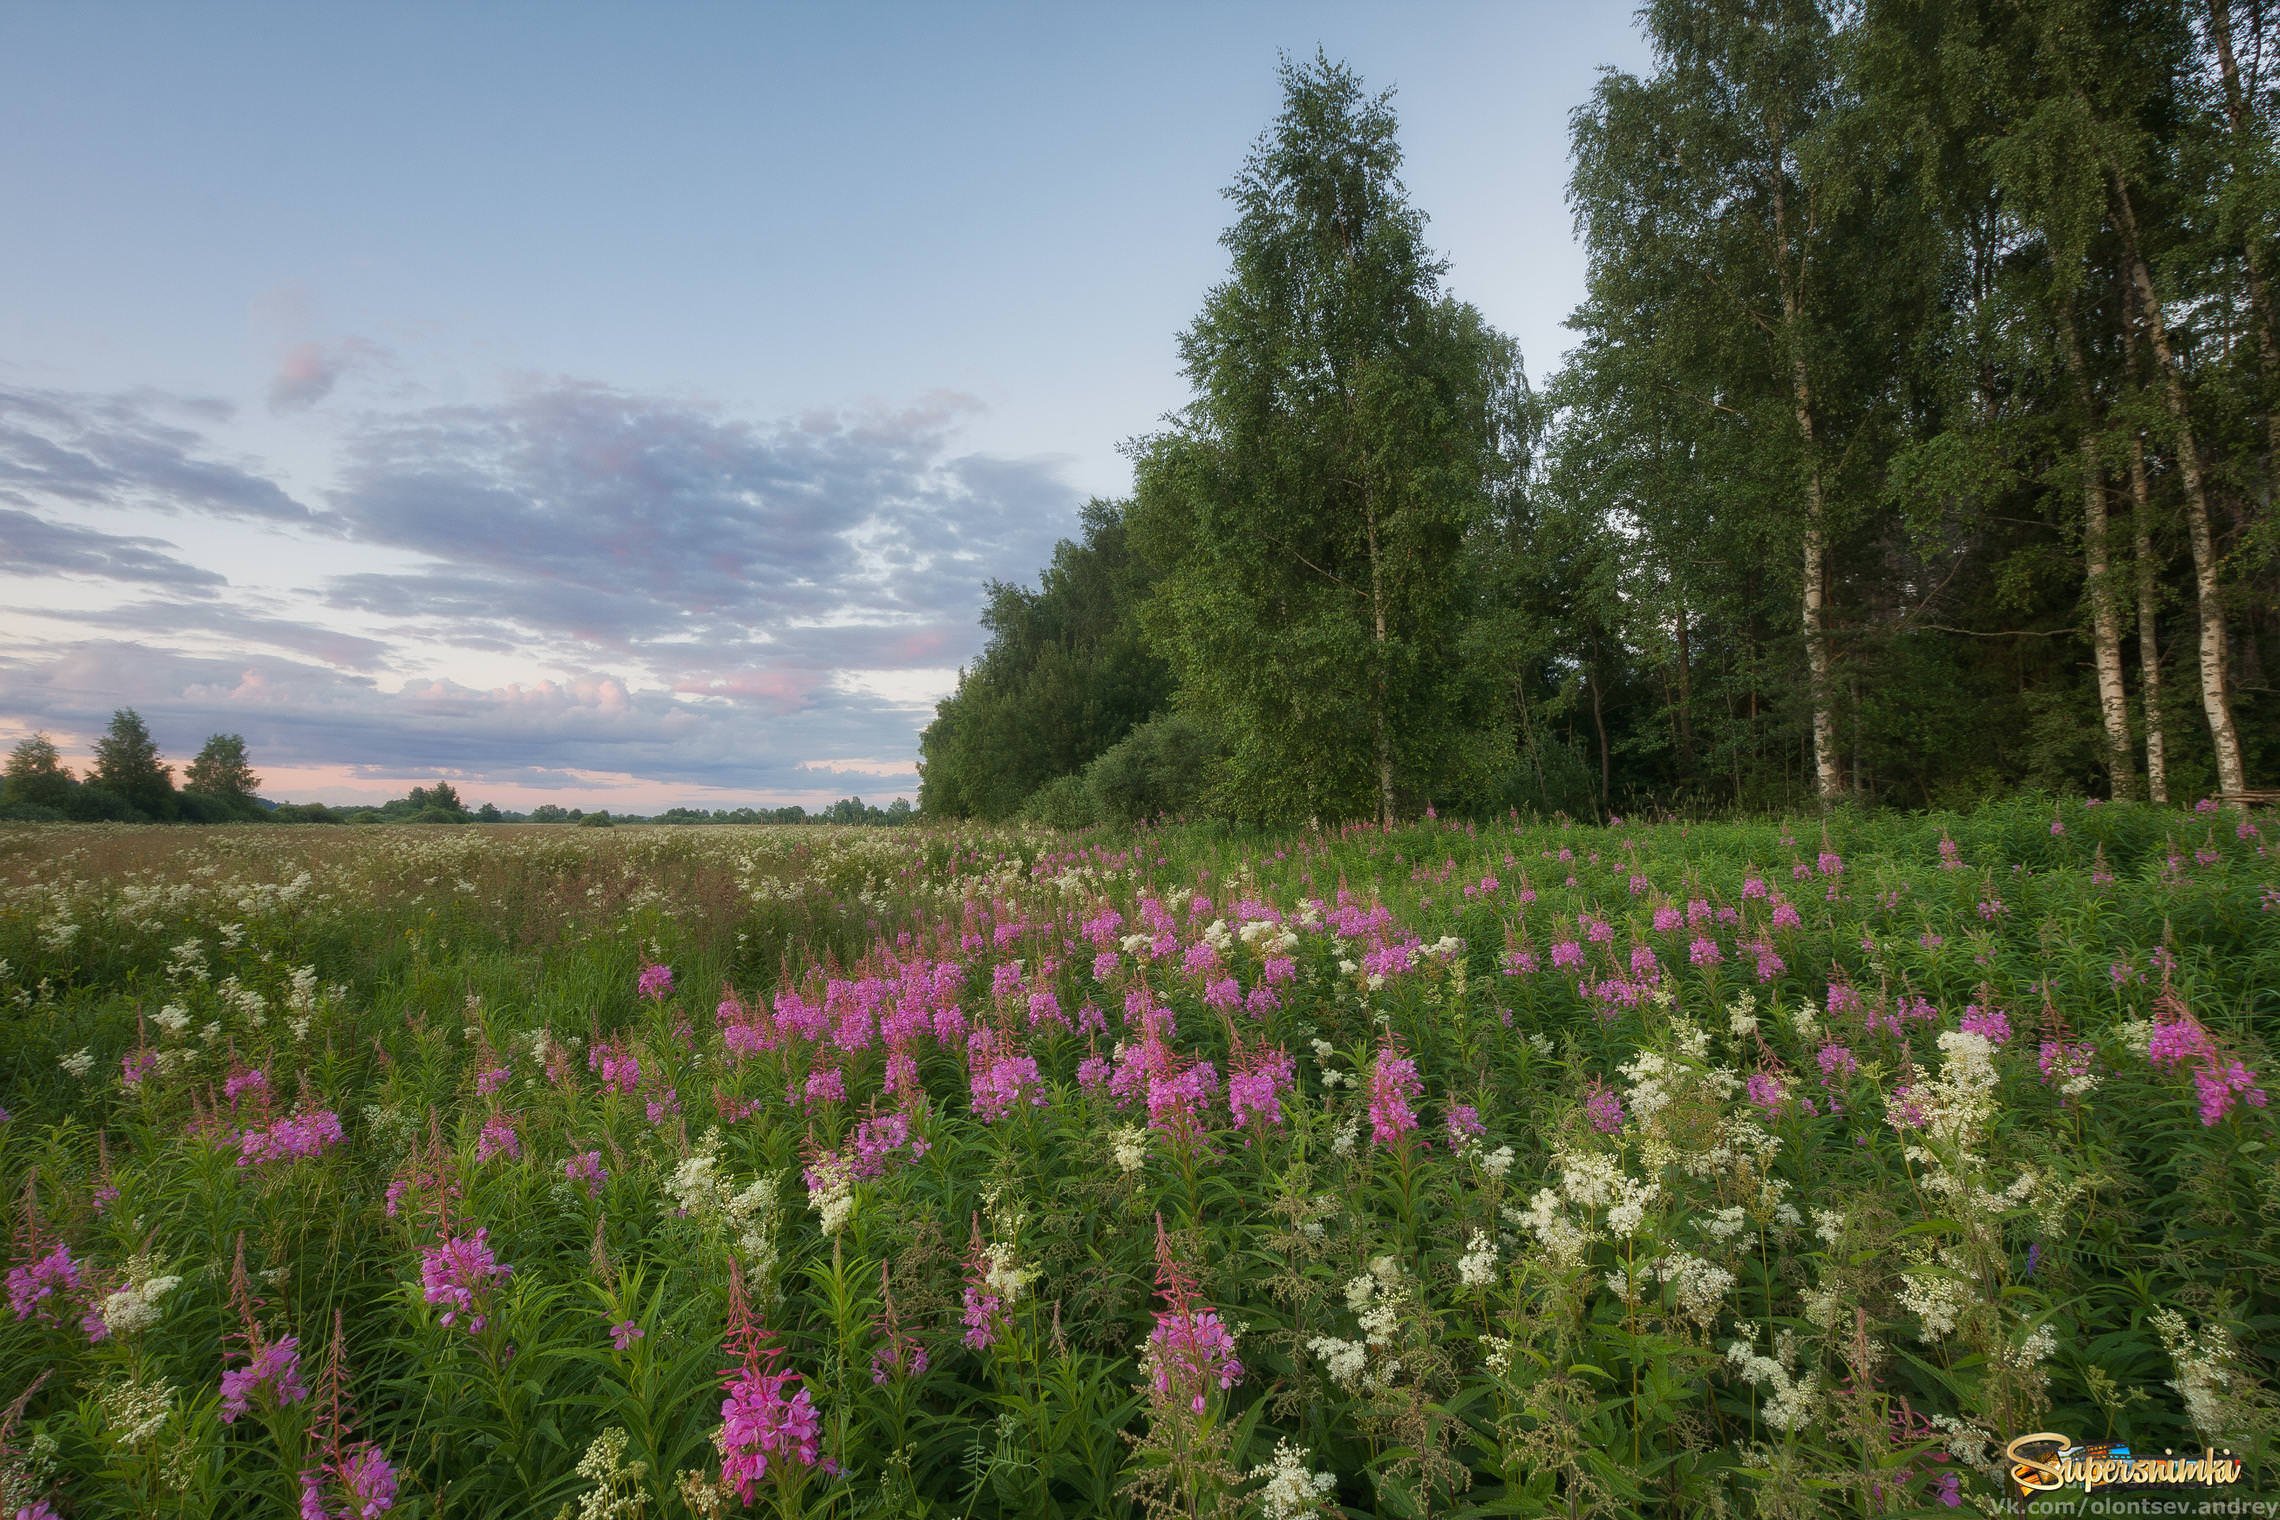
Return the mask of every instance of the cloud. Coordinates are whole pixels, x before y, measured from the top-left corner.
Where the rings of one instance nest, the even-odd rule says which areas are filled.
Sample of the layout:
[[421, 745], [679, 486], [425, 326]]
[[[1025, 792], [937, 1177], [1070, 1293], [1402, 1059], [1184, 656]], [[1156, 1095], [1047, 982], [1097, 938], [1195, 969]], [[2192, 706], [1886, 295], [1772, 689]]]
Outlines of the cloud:
[[808, 415], [780, 425], [753, 424], [703, 407], [589, 385], [557, 384], [497, 405], [432, 408], [377, 423], [352, 439], [332, 504], [340, 530], [357, 540], [422, 555], [432, 568], [341, 577], [326, 592], [339, 608], [460, 624], [477, 638], [557, 638], [676, 667], [675, 680], [722, 667], [721, 654], [759, 642], [780, 645], [807, 627], [836, 624], [833, 636], [800, 640], [813, 652], [885, 636], [910, 642], [908, 659], [938, 664], [957, 627], [971, 632], [983, 584], [993, 576], [1029, 576], [1074, 520], [1076, 501], [1052, 462], [957, 455], [949, 445], [973, 402], [942, 394], [900, 411]]
[[0, 387], [0, 501], [37, 512], [62, 504], [97, 509], [135, 507], [282, 523], [310, 523], [316, 514], [271, 480], [247, 467], [211, 456], [208, 440], [200, 432], [162, 420], [160, 413], [171, 409], [206, 419], [214, 419], [220, 404], [165, 397], [150, 391], [96, 395]]
[[268, 400], [272, 412], [286, 412], [311, 407], [331, 394], [343, 376], [352, 370], [384, 363], [391, 357], [382, 347], [361, 338], [349, 337], [330, 342], [299, 341], [283, 349], [269, 385]]
[[194, 636], [241, 646], [263, 647], [306, 655], [339, 668], [363, 672], [378, 670], [389, 664], [390, 645], [321, 623], [272, 616], [217, 602], [148, 600], [106, 609], [72, 613], [70, 619], [90, 627], [162, 638]]
[[[914, 755], [929, 698], [982, 642], [977, 620], [987, 581], [1033, 577], [1079, 505], [1053, 459], [1009, 459], [961, 451], [957, 434], [978, 404], [947, 392], [899, 409], [813, 410], [776, 422], [594, 384], [554, 382], [486, 403], [342, 417], [335, 483], [315, 512], [252, 470], [225, 462], [192, 413], [170, 398], [0, 391], [0, 543], [25, 545], [19, 559], [57, 571], [172, 586], [177, 595], [75, 614], [83, 638], [0, 654], [0, 715], [91, 733], [115, 706], [136, 705], [168, 744], [192, 748], [210, 731], [243, 732], [260, 762], [313, 774], [344, 765], [397, 776], [440, 772], [570, 790], [597, 774], [732, 790], [759, 799], [834, 787], [909, 792], [911, 761], [830, 759]], [[56, 522], [55, 516], [138, 504], [299, 527], [372, 552], [378, 567], [294, 586], [242, 587], [228, 600], [182, 595], [224, 583], [167, 555], [168, 545]], [[273, 401], [304, 406], [322, 398], [359, 356], [322, 348], [281, 373]], [[530, 673], [498, 686], [465, 680], [468, 669]]]
[[64, 575], [128, 582], [158, 582], [182, 591], [221, 587], [227, 583], [221, 575], [191, 565], [168, 552], [175, 546], [163, 540], [112, 534], [81, 526], [45, 519], [21, 510], [0, 507], [0, 570], [17, 575]]
[[574, 792], [598, 775], [725, 790], [756, 799], [854, 785], [885, 794], [911, 791], [916, 773], [907, 761], [821, 761], [813, 756], [909, 754], [909, 732], [903, 716], [820, 691], [795, 729], [754, 707], [684, 702], [665, 692], [637, 689], [607, 672], [482, 689], [439, 678], [407, 683], [398, 690], [312, 662], [262, 654], [228, 658], [186, 654], [115, 641], [89, 640], [60, 651], [0, 658], [0, 711], [60, 734], [94, 735], [117, 706], [136, 707], [168, 755], [188, 755], [212, 732], [243, 733], [257, 767], [345, 766], [384, 776], [456, 775]]

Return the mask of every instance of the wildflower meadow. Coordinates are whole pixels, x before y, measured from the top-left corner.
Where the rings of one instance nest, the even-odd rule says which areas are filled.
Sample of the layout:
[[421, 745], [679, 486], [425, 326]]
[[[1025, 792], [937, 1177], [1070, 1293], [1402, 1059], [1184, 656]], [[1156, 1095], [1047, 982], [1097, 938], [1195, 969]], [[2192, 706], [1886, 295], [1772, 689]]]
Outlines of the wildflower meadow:
[[2262, 814], [2023, 798], [1966, 814], [1751, 823], [1440, 821], [1271, 835], [1223, 829], [155, 829], [0, 829], [1, 1166], [10, 1230], [0, 1345], [0, 1514], [24, 1517], [408, 1516], [1903, 1515], [2009, 1511], [2002, 1448], [2024, 1432], [2238, 1455], [2259, 1492], [2280, 1460], [2280, 1186], [2270, 1089], [2280, 994], [2280, 870]]

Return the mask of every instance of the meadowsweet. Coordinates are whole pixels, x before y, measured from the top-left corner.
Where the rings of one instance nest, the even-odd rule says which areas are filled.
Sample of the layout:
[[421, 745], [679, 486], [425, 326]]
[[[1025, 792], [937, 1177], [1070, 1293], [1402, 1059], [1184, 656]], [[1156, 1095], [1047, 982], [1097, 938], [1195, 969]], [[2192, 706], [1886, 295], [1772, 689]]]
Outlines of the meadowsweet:
[[183, 1282], [179, 1275], [154, 1273], [149, 1258], [137, 1256], [128, 1264], [126, 1284], [103, 1297], [98, 1311], [107, 1336], [125, 1336], [147, 1329], [156, 1324], [161, 1316], [160, 1302]]
[[1495, 1281], [1499, 1255], [1494, 1241], [1486, 1231], [1474, 1230], [1465, 1252], [1458, 1260], [1459, 1282], [1468, 1287], [1481, 1287], [1490, 1285]]
[[1285, 1439], [1278, 1439], [1272, 1460], [1250, 1471], [1249, 1479], [1263, 1482], [1256, 1496], [1264, 1520], [1296, 1520], [1321, 1512], [1338, 1486], [1334, 1473], [1307, 1468], [1310, 1458], [1306, 1450]]
[[822, 1233], [828, 1238], [841, 1233], [854, 1210], [854, 1171], [851, 1163], [841, 1157], [826, 1153], [802, 1171], [808, 1192], [810, 1206], [818, 1214]]
[[1810, 1423], [1818, 1407], [1818, 1374], [1811, 1370], [1792, 1371], [1790, 1364], [1798, 1360], [1794, 1333], [1783, 1329], [1775, 1335], [1775, 1356], [1766, 1357], [1754, 1349], [1755, 1326], [1744, 1324], [1737, 1327], [1739, 1337], [1728, 1344], [1726, 1360], [1744, 1380], [1767, 1393], [1759, 1414], [1769, 1426], [1785, 1433], [1795, 1433]]

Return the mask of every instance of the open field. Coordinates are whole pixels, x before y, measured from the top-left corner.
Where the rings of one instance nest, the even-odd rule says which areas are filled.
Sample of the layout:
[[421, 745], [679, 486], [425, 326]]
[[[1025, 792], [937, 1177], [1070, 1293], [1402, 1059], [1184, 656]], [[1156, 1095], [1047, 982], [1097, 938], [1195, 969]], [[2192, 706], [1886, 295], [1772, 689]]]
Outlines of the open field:
[[1958, 815], [1784, 825], [1416, 826], [1325, 835], [694, 829], [0, 829], [0, 1167], [13, 1235], [0, 1353], [8, 1514], [406, 1516], [823, 1514], [1903, 1514], [2001, 1506], [2001, 1447], [2029, 1431], [2241, 1454], [2244, 1492], [2269, 1492], [2279, 1459], [2280, 1177], [2267, 1083], [2280, 1016], [2280, 857], [2244, 814], [2041, 801]]

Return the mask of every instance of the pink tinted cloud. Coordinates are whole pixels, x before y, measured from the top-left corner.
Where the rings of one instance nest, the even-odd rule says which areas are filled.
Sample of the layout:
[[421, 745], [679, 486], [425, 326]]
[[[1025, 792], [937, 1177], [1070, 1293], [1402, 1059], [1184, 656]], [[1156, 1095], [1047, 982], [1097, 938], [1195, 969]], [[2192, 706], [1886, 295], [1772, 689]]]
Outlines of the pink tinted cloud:
[[750, 669], [723, 676], [687, 679], [675, 684], [674, 691], [686, 695], [722, 697], [763, 707], [777, 712], [792, 712], [809, 706], [830, 679], [827, 672], [795, 668]]

